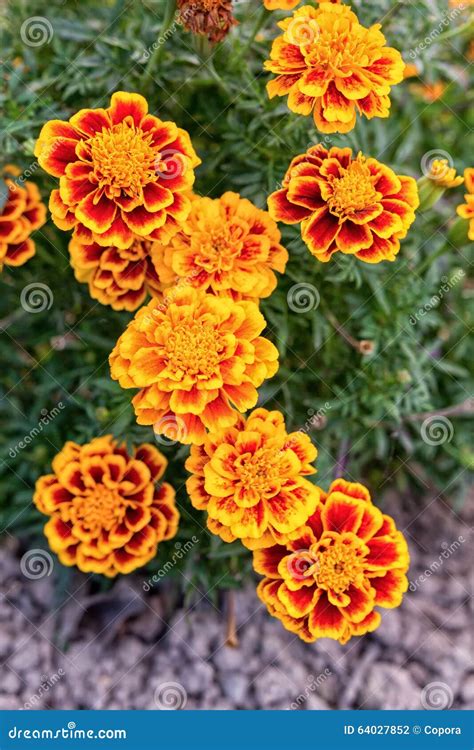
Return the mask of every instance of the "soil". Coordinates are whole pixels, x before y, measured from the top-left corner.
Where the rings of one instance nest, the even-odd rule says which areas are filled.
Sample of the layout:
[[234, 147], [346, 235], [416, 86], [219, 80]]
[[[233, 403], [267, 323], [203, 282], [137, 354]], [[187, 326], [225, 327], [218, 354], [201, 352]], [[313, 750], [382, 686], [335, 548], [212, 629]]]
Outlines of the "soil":
[[88, 578], [78, 573], [61, 593], [61, 567], [55, 562], [53, 571], [36, 578], [25, 576], [25, 553], [12, 538], [0, 548], [0, 709], [286, 709], [291, 710], [356, 709], [413, 709], [474, 708], [474, 670], [470, 612], [472, 528], [473, 512], [452, 510], [445, 498], [435, 495], [401, 510], [399, 497], [387, 498], [385, 508], [407, 535], [412, 561], [410, 572], [411, 588], [399, 609], [383, 611], [382, 625], [374, 634], [354, 639], [344, 646], [327, 639], [308, 646], [270, 617], [251, 587], [235, 594], [238, 647], [226, 646], [227, 614], [209, 602], [205, 592], [197, 593], [194, 603], [184, 609], [175, 602], [176, 585], [166, 581], [146, 594], [139, 574], [121, 578], [108, 593], [91, 595]]

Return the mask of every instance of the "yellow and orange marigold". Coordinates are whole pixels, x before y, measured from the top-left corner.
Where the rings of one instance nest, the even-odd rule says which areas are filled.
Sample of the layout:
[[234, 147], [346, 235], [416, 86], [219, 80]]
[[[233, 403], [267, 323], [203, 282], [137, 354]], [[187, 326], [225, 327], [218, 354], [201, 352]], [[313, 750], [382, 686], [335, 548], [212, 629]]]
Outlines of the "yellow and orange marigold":
[[305, 477], [316, 472], [311, 464], [317, 458], [317, 451], [307, 435], [301, 432], [287, 433], [281, 412], [257, 408], [246, 419], [241, 416], [235, 426], [213, 432], [207, 436], [202, 446], [193, 446], [185, 467], [192, 473], [186, 485], [193, 506], [208, 513], [208, 528], [228, 543], [238, 538], [251, 549], [271, 546], [297, 536], [319, 502], [319, 490]]
[[263, 0], [264, 7], [268, 10], [291, 10], [296, 7], [301, 0]]
[[69, 245], [71, 262], [77, 281], [88, 283], [91, 297], [106, 305], [110, 305], [113, 309], [135, 311], [148, 295], [160, 298], [165, 286], [159, 278], [151, 256], [150, 250], [153, 243], [138, 237], [129, 248], [104, 247], [96, 243], [82, 244], [74, 235]]
[[179, 518], [174, 489], [167, 483], [158, 484], [168, 463], [165, 458], [153, 445], [143, 444], [129, 454], [125, 446], [118, 444], [110, 435], [94, 439], [83, 446], [68, 441], [54, 459], [52, 465], [53, 473], [37, 479], [34, 501], [39, 511], [51, 517], [44, 529], [50, 547], [58, 556], [62, 564], [69, 566], [75, 565], [84, 572], [97, 573], [112, 577], [119, 573], [126, 574], [145, 564], [156, 555], [158, 543], [176, 536]]
[[152, 256], [160, 278], [164, 282], [170, 284], [181, 281], [190, 285], [221, 296], [231, 296], [235, 299], [255, 299], [267, 297], [274, 291], [277, 281], [274, 271], [284, 272], [288, 258], [287, 250], [280, 244], [281, 234], [275, 222], [268, 213], [257, 208], [249, 201], [232, 192], [227, 192], [216, 200], [197, 197], [193, 199], [191, 213], [178, 232], [166, 247], [155, 242], [152, 247]]
[[373, 158], [365, 157], [361, 154], [353, 157], [351, 149], [334, 147], [328, 150], [323, 145], [317, 145], [293, 159], [283, 181], [283, 187], [268, 197], [269, 214], [276, 220], [289, 224], [301, 223], [301, 234], [311, 253], [322, 262], [328, 262], [336, 252], [354, 255], [361, 260], [370, 263], [377, 263], [383, 260], [393, 261], [398, 253], [401, 239], [405, 237], [415, 218], [415, 210], [419, 204], [416, 181], [412, 177], [395, 174], [392, 169]]
[[392, 608], [399, 606], [408, 586], [406, 574], [409, 564], [408, 548], [402, 533], [397, 530], [392, 518], [384, 514], [372, 504], [369, 493], [364, 486], [337, 479], [331, 486], [327, 494], [321, 491], [321, 501], [299, 538], [280, 545], [254, 551], [254, 566], [256, 571], [266, 577], [258, 585], [257, 593], [272, 615], [280, 619], [284, 627], [309, 643], [323, 637], [333, 638], [344, 644], [353, 636], [371, 632], [379, 626], [382, 617], [375, 607]]
[[278, 351], [272, 343], [260, 335], [267, 325], [255, 302], [221, 298], [187, 286], [177, 286], [165, 292], [163, 302], [154, 299], [140, 309], [118, 341], [110, 357], [111, 375], [124, 388], [141, 388], [133, 401], [138, 424], [154, 425], [155, 432], [186, 443], [203, 444], [207, 429], [214, 430], [234, 425], [240, 413], [256, 405], [258, 396], [257, 389], [265, 379], [274, 375], [278, 368]]
[[21, 266], [35, 254], [35, 244], [31, 237], [32, 232], [43, 226], [46, 220], [46, 206], [42, 203], [40, 194], [36, 184], [26, 180], [21, 184], [13, 179], [21, 173], [16, 167], [6, 167], [4, 177], [0, 181], [0, 271], [4, 265], [15, 267]]
[[360, 24], [357, 17], [348, 6], [324, 2], [317, 8], [306, 5], [294, 11], [292, 17], [285, 19], [278, 24], [284, 33], [273, 42], [270, 58], [265, 64], [265, 68], [275, 74], [276, 78], [268, 83], [267, 88], [270, 98], [288, 95], [288, 106], [294, 112], [305, 115], [313, 114], [315, 123], [319, 130], [326, 133], [350, 131], [355, 126], [357, 114], [371, 118], [376, 117], [389, 117], [391, 87], [403, 80], [405, 64], [399, 52], [387, 46], [379, 23], [367, 28]]
[[66, 121], [52, 120], [43, 126], [34, 151], [41, 166], [50, 174], [59, 178], [59, 188], [51, 193], [50, 208], [54, 222], [61, 229], [75, 228], [76, 238], [84, 244], [97, 243], [105, 247], [129, 248], [138, 236], [143, 239], [162, 239], [170, 236], [189, 213], [190, 203], [187, 195], [194, 182], [194, 169], [200, 162], [192, 146], [188, 133], [171, 122], [164, 122], [149, 113], [147, 101], [139, 94], [119, 92], [112, 95], [110, 107], [103, 109], [83, 109]]
[[469, 221], [468, 238], [474, 241], [474, 168], [467, 168], [464, 172], [464, 180], [468, 192], [465, 196], [466, 203], [458, 206], [457, 211], [458, 215]]

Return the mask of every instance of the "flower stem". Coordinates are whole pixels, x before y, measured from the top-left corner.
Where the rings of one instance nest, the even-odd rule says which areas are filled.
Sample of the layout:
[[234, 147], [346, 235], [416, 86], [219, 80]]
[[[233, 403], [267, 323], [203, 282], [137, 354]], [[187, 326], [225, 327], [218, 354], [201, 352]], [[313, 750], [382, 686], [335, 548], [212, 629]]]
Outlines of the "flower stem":
[[262, 27], [268, 14], [268, 12], [264, 6], [263, 6], [258, 13], [256, 21], [252, 30], [249, 38], [241, 50], [237, 55], [235, 59], [236, 61], [240, 61], [246, 54], [250, 49], [255, 40], [258, 33]]
[[150, 82], [153, 78], [153, 74], [162, 56], [164, 48], [166, 35], [172, 26], [176, 13], [176, 0], [168, 0], [159, 37], [155, 42], [151, 53], [143, 74], [143, 82]]
[[233, 590], [229, 590], [226, 597], [227, 601], [227, 620], [226, 641], [226, 645], [233, 648], [238, 648], [239, 644], [239, 641], [237, 633], [236, 620], [236, 612], [235, 593]]

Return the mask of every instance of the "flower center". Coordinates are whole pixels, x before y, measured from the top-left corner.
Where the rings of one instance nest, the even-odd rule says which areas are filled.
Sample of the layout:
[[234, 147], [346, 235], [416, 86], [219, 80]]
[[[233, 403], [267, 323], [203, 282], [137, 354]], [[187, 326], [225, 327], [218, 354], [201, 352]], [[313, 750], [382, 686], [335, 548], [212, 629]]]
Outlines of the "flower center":
[[115, 490], [100, 485], [89, 491], [87, 495], [75, 497], [70, 509], [71, 513], [71, 522], [78, 523], [87, 531], [97, 535], [103, 530], [109, 531], [115, 526], [122, 521], [126, 510], [123, 499]]
[[353, 584], [358, 583], [363, 576], [364, 570], [363, 566], [366, 550], [364, 543], [356, 537], [346, 534], [341, 534], [336, 537], [323, 538], [318, 544], [314, 553], [315, 557], [314, 574], [319, 587], [339, 594], [344, 592]]
[[147, 134], [124, 121], [108, 129], [104, 129], [90, 140], [91, 155], [94, 167], [94, 175], [100, 187], [105, 187], [109, 197], [119, 197], [123, 191], [127, 196], [134, 197], [141, 194], [143, 186], [156, 180], [156, 173], [157, 153], [152, 144], [152, 134]]
[[245, 489], [253, 489], [262, 494], [273, 485], [276, 478], [280, 476], [281, 472], [281, 464], [284, 452], [273, 448], [261, 448], [253, 453], [246, 453], [241, 455], [236, 461], [234, 467], [238, 477]]
[[[342, 70], [359, 65], [363, 67], [370, 58], [371, 49], [375, 45], [369, 41], [368, 30], [359, 24], [351, 22], [344, 18], [330, 14], [329, 23], [327, 18], [321, 18], [319, 23], [314, 20], [306, 19], [307, 28], [312, 32], [306, 40], [304, 33], [300, 32], [302, 49], [307, 65], [311, 67], [324, 66], [329, 77], [336, 77]], [[312, 42], [306, 48], [305, 45], [308, 41]], [[296, 40], [300, 42], [297, 35]]]
[[350, 164], [347, 169], [341, 169], [341, 175], [337, 177], [333, 175], [329, 175], [328, 182], [332, 192], [327, 201], [330, 212], [342, 219], [364, 209], [368, 208], [378, 201], [379, 195], [374, 186], [369, 169], [363, 157], [359, 157]]
[[176, 376], [190, 375], [195, 376], [199, 379], [207, 379], [216, 373], [220, 360], [220, 356], [224, 348], [219, 335], [214, 326], [200, 322], [187, 321], [170, 331], [166, 344], [166, 352], [169, 366], [174, 370]]
[[244, 232], [240, 226], [225, 226], [227, 227], [211, 229], [206, 235], [197, 235], [194, 242], [198, 244], [197, 251], [196, 264], [201, 267], [209, 273], [229, 270], [233, 267], [236, 258], [240, 255], [242, 247], [242, 240]]

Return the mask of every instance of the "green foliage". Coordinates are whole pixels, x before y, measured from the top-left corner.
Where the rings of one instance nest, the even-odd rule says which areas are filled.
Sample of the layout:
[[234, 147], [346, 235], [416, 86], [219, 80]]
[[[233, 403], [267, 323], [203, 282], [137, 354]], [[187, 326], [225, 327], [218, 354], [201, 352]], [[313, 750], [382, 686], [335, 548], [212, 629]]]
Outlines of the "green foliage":
[[[432, 210], [419, 214], [396, 261], [373, 267], [344, 256], [322, 265], [310, 255], [293, 227], [282, 230], [292, 260], [274, 295], [262, 305], [271, 336], [281, 352], [281, 370], [261, 390], [261, 404], [284, 410], [289, 427], [306, 429], [312, 417], [321, 416], [311, 434], [320, 451], [318, 482], [327, 487], [337, 467], [371, 487], [376, 500], [387, 486], [435, 486], [461, 499], [473, 458], [467, 417], [451, 414], [452, 440], [429, 446], [420, 433], [424, 413], [450, 408], [464, 402], [470, 393], [469, 366], [473, 359], [472, 316], [467, 237], [456, 244], [447, 236], [463, 194], [462, 187], [448, 192]], [[58, 0], [11, 0], [3, 23], [0, 134], [4, 163], [13, 162], [38, 183], [45, 199], [54, 184], [35, 163], [32, 149], [42, 123], [53, 118], [67, 118], [80, 108], [106, 105], [113, 90], [135, 90], [148, 96], [151, 110], [187, 129], [203, 162], [197, 173], [196, 191], [213, 196], [234, 189], [264, 208], [267, 195], [277, 187], [292, 157], [319, 140], [311, 119], [291, 114], [283, 100], [269, 102], [262, 65], [275, 34], [277, 13], [260, 15], [256, 0], [237, 4], [240, 24], [216, 50], [174, 25], [164, 44], [159, 45], [165, 2], [62, 2]], [[37, 535], [39, 545], [43, 519], [30, 503], [36, 477], [49, 471], [50, 460], [68, 438], [80, 442], [109, 431], [130, 443], [153, 440], [153, 430], [136, 426], [129, 394], [109, 379], [107, 356], [131, 316], [97, 304], [75, 280], [68, 261], [68, 237], [49, 222], [36, 236], [37, 255], [23, 267], [3, 270], [0, 316], [2, 357], [0, 416], [0, 528], [6, 533]], [[433, 149], [447, 151], [459, 172], [471, 165], [474, 110], [467, 75], [467, 34], [437, 38], [420, 52], [418, 46], [436, 27], [448, 3], [359, 2], [354, 4], [364, 25], [381, 20], [389, 42], [404, 51], [406, 62], [418, 61], [422, 80], [410, 79], [393, 89], [391, 118], [360, 122], [350, 135], [325, 136], [324, 145], [349, 145], [391, 165], [396, 171], [420, 177], [422, 156]], [[238, 546], [224, 544], [206, 534], [202, 515], [192, 509], [184, 491], [186, 448], [163, 447], [170, 461], [166, 477], [177, 488], [183, 520], [177, 540], [180, 544], [196, 535], [199, 541], [171, 571], [191, 590], [209, 591], [238, 584], [249, 571], [249, 556]], [[38, 281], [51, 289], [51, 306], [39, 314], [25, 312], [21, 305], [22, 289]], [[46, 19], [54, 32], [49, 43], [28, 47], [22, 40], [22, 23], [35, 15]], [[304, 313], [293, 310], [296, 284], [307, 284], [318, 302]], [[420, 92], [422, 83], [445, 82], [443, 98], [429, 104]], [[169, 557], [175, 541], [163, 546], [143, 578], [157, 570]], [[65, 406], [22, 448], [18, 447], [59, 403]], [[464, 22], [457, 16], [444, 28], [445, 34]], [[370, 341], [366, 355], [359, 350], [359, 341]]]

